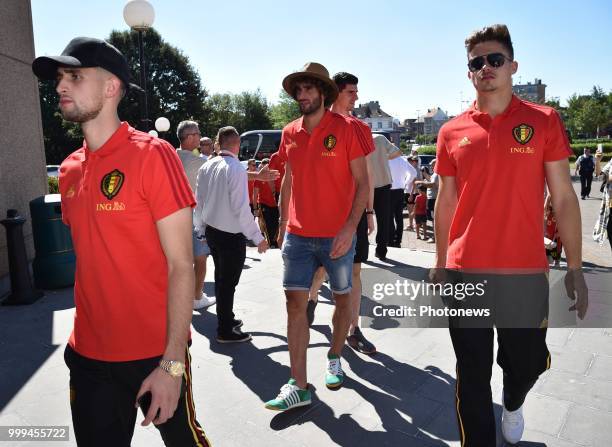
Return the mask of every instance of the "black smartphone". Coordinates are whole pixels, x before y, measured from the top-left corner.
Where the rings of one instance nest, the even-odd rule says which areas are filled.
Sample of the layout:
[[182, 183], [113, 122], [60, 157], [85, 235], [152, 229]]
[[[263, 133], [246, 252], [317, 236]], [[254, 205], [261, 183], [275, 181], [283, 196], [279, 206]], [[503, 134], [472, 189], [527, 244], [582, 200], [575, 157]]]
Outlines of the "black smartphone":
[[[152, 397], [151, 392], [147, 392], [144, 394], [137, 400], [140, 408], [145, 416], [145, 418], [150, 408]], [[158, 418], [160, 414], [160, 413], [159, 409], [154, 419], [154, 420]]]

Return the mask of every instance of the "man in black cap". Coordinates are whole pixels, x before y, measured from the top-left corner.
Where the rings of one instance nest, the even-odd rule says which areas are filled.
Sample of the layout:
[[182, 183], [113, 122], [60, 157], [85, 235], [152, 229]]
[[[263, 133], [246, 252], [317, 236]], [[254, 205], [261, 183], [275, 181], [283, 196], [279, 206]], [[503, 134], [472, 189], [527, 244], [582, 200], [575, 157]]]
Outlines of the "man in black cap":
[[165, 141], [135, 130], [117, 117], [118, 104], [130, 88], [127, 61], [116, 48], [102, 40], [80, 37], [72, 40], [60, 56], [35, 58], [31, 68], [39, 79], [56, 79], [60, 110], [65, 120], [80, 123], [85, 139], [83, 147], [72, 154], [62, 163], [59, 177], [62, 200], [62, 219], [70, 227], [77, 259], [74, 297], [76, 306], [74, 329], [65, 352], [65, 359], [70, 371], [71, 410], [76, 440], [79, 445], [94, 446], [130, 445], [139, 404], [146, 415], [142, 425], [155, 424], [167, 446], [210, 446], [196, 419], [191, 384], [189, 333], [194, 295], [194, 276], [191, 237], [193, 194], [174, 148]]

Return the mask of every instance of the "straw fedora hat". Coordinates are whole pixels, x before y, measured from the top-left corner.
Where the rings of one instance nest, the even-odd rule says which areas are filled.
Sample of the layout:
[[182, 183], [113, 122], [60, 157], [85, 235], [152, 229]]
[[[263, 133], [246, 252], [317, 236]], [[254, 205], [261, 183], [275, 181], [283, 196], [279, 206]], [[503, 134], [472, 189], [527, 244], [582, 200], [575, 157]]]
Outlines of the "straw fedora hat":
[[298, 78], [309, 77], [322, 81], [326, 87], [324, 94], [325, 96], [325, 105], [328, 106], [334, 102], [338, 95], [338, 88], [335, 82], [330, 78], [328, 70], [321, 64], [314, 62], [307, 62], [301, 70], [290, 74], [285, 77], [282, 84], [285, 91], [292, 97], [294, 97], [294, 83]]

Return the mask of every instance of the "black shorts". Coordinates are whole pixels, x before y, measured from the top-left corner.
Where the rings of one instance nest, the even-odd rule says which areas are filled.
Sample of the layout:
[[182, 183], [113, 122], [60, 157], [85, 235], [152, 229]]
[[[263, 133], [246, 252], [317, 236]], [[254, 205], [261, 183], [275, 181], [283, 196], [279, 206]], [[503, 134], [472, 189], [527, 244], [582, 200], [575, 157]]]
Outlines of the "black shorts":
[[416, 224], [423, 224], [427, 222], [427, 215], [415, 215], [415, 220]]
[[[95, 447], [118, 446], [129, 446], [132, 438], [137, 417], [136, 396], [144, 379], [158, 366], [160, 357], [121, 362], [110, 362], [95, 360], [81, 356], [68, 345], [63, 356], [70, 371], [70, 403], [75, 437], [78, 445]], [[187, 348], [182, 389], [177, 408], [172, 418], [160, 425], [156, 426], [166, 446], [201, 446], [208, 447], [210, 443], [196, 419], [191, 380], [191, 357]]]
[[368, 227], [367, 222], [367, 217], [365, 211], [361, 218], [357, 227], [356, 233], [356, 237], [355, 254], [353, 263], [359, 263], [364, 262], [368, 259], [369, 253]]

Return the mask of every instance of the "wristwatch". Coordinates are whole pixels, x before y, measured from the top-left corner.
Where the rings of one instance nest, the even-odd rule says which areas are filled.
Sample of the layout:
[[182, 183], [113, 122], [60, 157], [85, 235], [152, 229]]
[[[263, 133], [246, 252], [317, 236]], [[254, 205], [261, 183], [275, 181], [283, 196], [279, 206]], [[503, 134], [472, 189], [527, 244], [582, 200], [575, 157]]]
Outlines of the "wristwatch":
[[173, 377], [178, 378], [182, 377], [182, 376], [185, 371], [185, 367], [184, 363], [178, 361], [168, 360], [160, 360], [159, 365], [160, 368], [171, 375]]
[[365, 212], [366, 215], [374, 215], [375, 213], [373, 209], [366, 209]]

